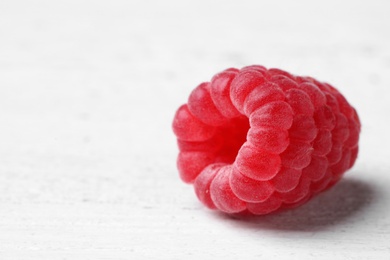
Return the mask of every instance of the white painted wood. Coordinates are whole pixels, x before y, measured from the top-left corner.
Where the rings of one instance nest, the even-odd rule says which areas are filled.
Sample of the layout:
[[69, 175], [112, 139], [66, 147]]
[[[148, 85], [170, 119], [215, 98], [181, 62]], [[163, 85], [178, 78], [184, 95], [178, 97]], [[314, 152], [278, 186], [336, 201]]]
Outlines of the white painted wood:
[[[16, 1], [2, 0], [0, 4], [0, 259], [236, 259], [390, 259], [390, 158], [388, 133], [390, 106], [388, 101], [390, 80], [390, 5], [388, 1], [193, 1]], [[182, 183], [179, 179], [175, 165], [177, 149], [170, 127], [175, 109], [186, 100], [191, 90], [220, 70], [234, 66], [239, 67], [255, 63], [282, 68], [297, 74], [310, 75], [329, 82], [338, 87], [357, 108], [362, 119], [361, 152], [357, 164], [336, 187], [301, 208], [281, 214], [257, 218], [237, 219], [207, 210], [197, 201], [191, 187]]]

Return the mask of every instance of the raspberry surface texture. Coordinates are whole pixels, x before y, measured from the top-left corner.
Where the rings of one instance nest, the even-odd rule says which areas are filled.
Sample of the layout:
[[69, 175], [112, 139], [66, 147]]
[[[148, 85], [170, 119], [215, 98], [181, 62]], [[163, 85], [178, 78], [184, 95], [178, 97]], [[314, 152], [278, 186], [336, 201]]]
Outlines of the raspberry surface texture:
[[181, 178], [184, 182], [193, 184], [198, 198], [206, 207], [229, 213], [251, 213], [257, 215], [267, 214], [278, 210], [296, 207], [305, 203], [315, 195], [328, 189], [338, 182], [344, 173], [354, 165], [358, 154], [358, 143], [361, 126], [357, 112], [337, 89], [326, 83], [320, 82], [313, 78], [296, 76], [279, 69], [267, 69], [263, 66], [253, 65], [240, 69], [230, 68], [215, 75], [210, 82], [203, 82], [191, 92], [187, 103], [178, 108], [173, 121], [173, 130], [177, 138], [179, 150], [177, 165]]

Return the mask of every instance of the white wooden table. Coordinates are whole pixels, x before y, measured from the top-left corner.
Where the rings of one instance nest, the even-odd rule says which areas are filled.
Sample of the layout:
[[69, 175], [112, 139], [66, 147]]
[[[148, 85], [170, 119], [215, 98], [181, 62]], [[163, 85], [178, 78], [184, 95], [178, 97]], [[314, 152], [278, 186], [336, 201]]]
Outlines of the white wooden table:
[[[0, 5], [0, 259], [236, 259], [390, 259], [390, 140], [389, 136], [390, 106], [390, 1], [234, 1], [75, 1], [21, 1], [1, 0]], [[197, 200], [191, 187], [182, 183], [179, 179], [175, 164], [177, 148], [170, 126], [176, 107], [185, 102], [190, 91], [199, 83], [210, 79], [213, 74], [228, 67], [239, 67], [258, 63], [270, 67], [279, 67], [296, 74], [309, 75], [334, 84], [358, 110], [362, 120], [361, 151], [356, 165], [337, 186], [298, 209], [280, 214], [256, 218], [236, 219], [205, 209]]]

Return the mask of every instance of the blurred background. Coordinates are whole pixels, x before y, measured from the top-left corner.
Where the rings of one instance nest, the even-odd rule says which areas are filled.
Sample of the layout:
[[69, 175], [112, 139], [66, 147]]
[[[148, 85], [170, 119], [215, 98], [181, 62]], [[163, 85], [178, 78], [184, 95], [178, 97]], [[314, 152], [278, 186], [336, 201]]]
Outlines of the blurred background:
[[[1, 0], [0, 6], [0, 256], [10, 257], [27, 253], [37, 258], [57, 252], [74, 257], [82, 253], [122, 256], [125, 252], [140, 256], [179, 255], [175, 248], [179, 244], [185, 253], [192, 251], [189, 240], [177, 240], [189, 228], [193, 237], [201, 237], [197, 227], [187, 227], [198, 213], [207, 221], [210, 216], [198, 203], [191, 189], [179, 180], [175, 164], [177, 148], [170, 126], [176, 109], [185, 102], [191, 90], [225, 68], [259, 64], [268, 67], [277, 67], [298, 75], [309, 75], [336, 86], [357, 109], [363, 124], [359, 160], [350, 174], [367, 181], [378, 180], [379, 189], [385, 189], [389, 182], [389, 140], [387, 136], [390, 110], [388, 99], [390, 79], [390, 2], [385, 0], [361, 1], [281, 1], [180, 1], [176, 0], [156, 1], [89, 1], [83, 0], [53, 1]], [[381, 246], [376, 257], [390, 252], [389, 247]], [[328, 257], [329, 250], [322, 250], [318, 243], [318, 256]], [[159, 249], [147, 250], [160, 240], [165, 241]], [[385, 231], [380, 239], [389, 238], [389, 227], [387, 223]], [[206, 240], [199, 248], [204, 249], [210, 241]], [[335, 241], [333, 250], [341, 250]], [[388, 209], [378, 207], [378, 214]], [[267, 252], [272, 255], [272, 244]], [[180, 221], [172, 220], [181, 215]], [[385, 202], [390, 202], [388, 193]]]

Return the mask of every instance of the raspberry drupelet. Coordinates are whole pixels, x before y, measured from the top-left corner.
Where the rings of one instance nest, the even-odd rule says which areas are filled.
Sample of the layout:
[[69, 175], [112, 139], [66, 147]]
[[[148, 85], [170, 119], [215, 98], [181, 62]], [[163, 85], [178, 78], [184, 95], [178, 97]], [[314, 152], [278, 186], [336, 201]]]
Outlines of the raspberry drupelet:
[[187, 104], [182, 105], [176, 112], [173, 123], [173, 129], [178, 141], [179, 152], [177, 164], [181, 179], [187, 183], [193, 183], [197, 197], [206, 207], [229, 213], [248, 212], [257, 215], [267, 214], [280, 209], [296, 207], [306, 202], [313, 196], [331, 187], [339, 181], [345, 171], [353, 166], [358, 154], [358, 143], [361, 126], [357, 112], [337, 90], [329, 84], [320, 82], [310, 77], [295, 76], [279, 69], [267, 69], [263, 66], [253, 65], [240, 69], [230, 68], [215, 75], [210, 82], [202, 83], [191, 92]]

